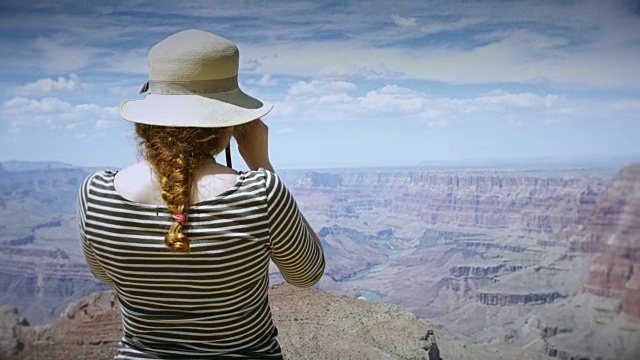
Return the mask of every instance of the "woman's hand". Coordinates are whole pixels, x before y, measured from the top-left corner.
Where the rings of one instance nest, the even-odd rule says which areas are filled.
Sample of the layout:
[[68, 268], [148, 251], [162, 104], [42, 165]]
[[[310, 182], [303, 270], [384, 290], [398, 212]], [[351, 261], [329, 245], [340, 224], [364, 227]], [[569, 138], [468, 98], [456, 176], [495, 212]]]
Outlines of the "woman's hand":
[[238, 149], [247, 166], [252, 170], [256, 170], [261, 167], [268, 170], [273, 171], [273, 169], [268, 156], [268, 127], [259, 118], [242, 126], [242, 131], [236, 132], [233, 135], [238, 145]]

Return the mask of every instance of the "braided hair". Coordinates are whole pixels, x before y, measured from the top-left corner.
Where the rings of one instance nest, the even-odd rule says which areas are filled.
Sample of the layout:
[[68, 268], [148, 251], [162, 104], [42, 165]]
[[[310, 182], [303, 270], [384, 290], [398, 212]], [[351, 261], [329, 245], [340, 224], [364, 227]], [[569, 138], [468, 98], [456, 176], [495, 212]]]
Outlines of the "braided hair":
[[151, 125], [136, 123], [135, 129], [139, 140], [139, 147], [142, 155], [149, 163], [160, 182], [164, 202], [173, 215], [173, 222], [164, 239], [165, 245], [171, 250], [177, 252], [188, 252], [190, 248], [188, 237], [183, 233], [183, 227], [186, 220], [186, 213], [191, 202], [194, 173], [203, 160], [210, 159], [225, 148], [227, 140], [233, 131], [233, 127], [217, 128], [179, 127], [171, 127]]

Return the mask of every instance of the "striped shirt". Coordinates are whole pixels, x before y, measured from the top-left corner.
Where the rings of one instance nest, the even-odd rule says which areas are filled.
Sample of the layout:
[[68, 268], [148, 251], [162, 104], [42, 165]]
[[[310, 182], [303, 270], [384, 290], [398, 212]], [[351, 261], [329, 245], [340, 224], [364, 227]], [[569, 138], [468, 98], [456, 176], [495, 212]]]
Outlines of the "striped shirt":
[[240, 358], [277, 359], [282, 357], [268, 302], [269, 260], [277, 265], [286, 281], [296, 286], [309, 287], [317, 283], [323, 274], [325, 263], [321, 248], [313, 239], [303, 221], [294, 199], [276, 174], [261, 169], [238, 174], [236, 185], [214, 198], [190, 206], [184, 232], [190, 240], [190, 253], [171, 252], [164, 244], [164, 237], [172, 223], [171, 213], [165, 206], [140, 203], [124, 199], [114, 188], [115, 172], [105, 171], [92, 174], [81, 185], [79, 200], [79, 221], [82, 246], [90, 270], [101, 281], [114, 287], [120, 303], [123, 333], [115, 359], [235, 359]]

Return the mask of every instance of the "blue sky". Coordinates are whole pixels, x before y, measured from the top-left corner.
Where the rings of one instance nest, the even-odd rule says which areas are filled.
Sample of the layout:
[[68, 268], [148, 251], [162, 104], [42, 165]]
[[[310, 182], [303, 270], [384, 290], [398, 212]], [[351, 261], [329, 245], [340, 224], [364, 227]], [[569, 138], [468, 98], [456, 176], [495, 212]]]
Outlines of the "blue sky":
[[237, 43], [241, 54], [240, 80], [243, 91], [275, 104], [274, 110], [263, 119], [270, 127], [271, 157], [276, 168], [412, 165], [425, 161], [475, 160], [525, 158], [584, 158], [626, 154], [640, 159], [640, 4], [634, 0], [622, 1], [488, 1], [484, 2], [408, 1], [184, 1], [129, 1], [87, 5], [79, 1], [3, 1], [0, 10], [0, 160], [58, 160], [80, 165], [127, 166], [137, 155], [131, 125], [118, 117], [117, 106], [124, 99], [140, 97], [135, 90], [146, 80], [146, 54], [151, 46], [174, 32], [194, 27], [216, 33]]

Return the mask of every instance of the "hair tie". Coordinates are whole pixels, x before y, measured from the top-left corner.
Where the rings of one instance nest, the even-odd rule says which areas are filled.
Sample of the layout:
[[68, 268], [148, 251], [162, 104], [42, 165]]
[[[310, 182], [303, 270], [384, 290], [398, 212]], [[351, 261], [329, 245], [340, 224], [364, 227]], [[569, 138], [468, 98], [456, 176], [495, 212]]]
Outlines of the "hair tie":
[[187, 219], [185, 214], [173, 214], [172, 216], [173, 220], [174, 220], [180, 224], [180, 225], [184, 225], [186, 223], [186, 219]]

